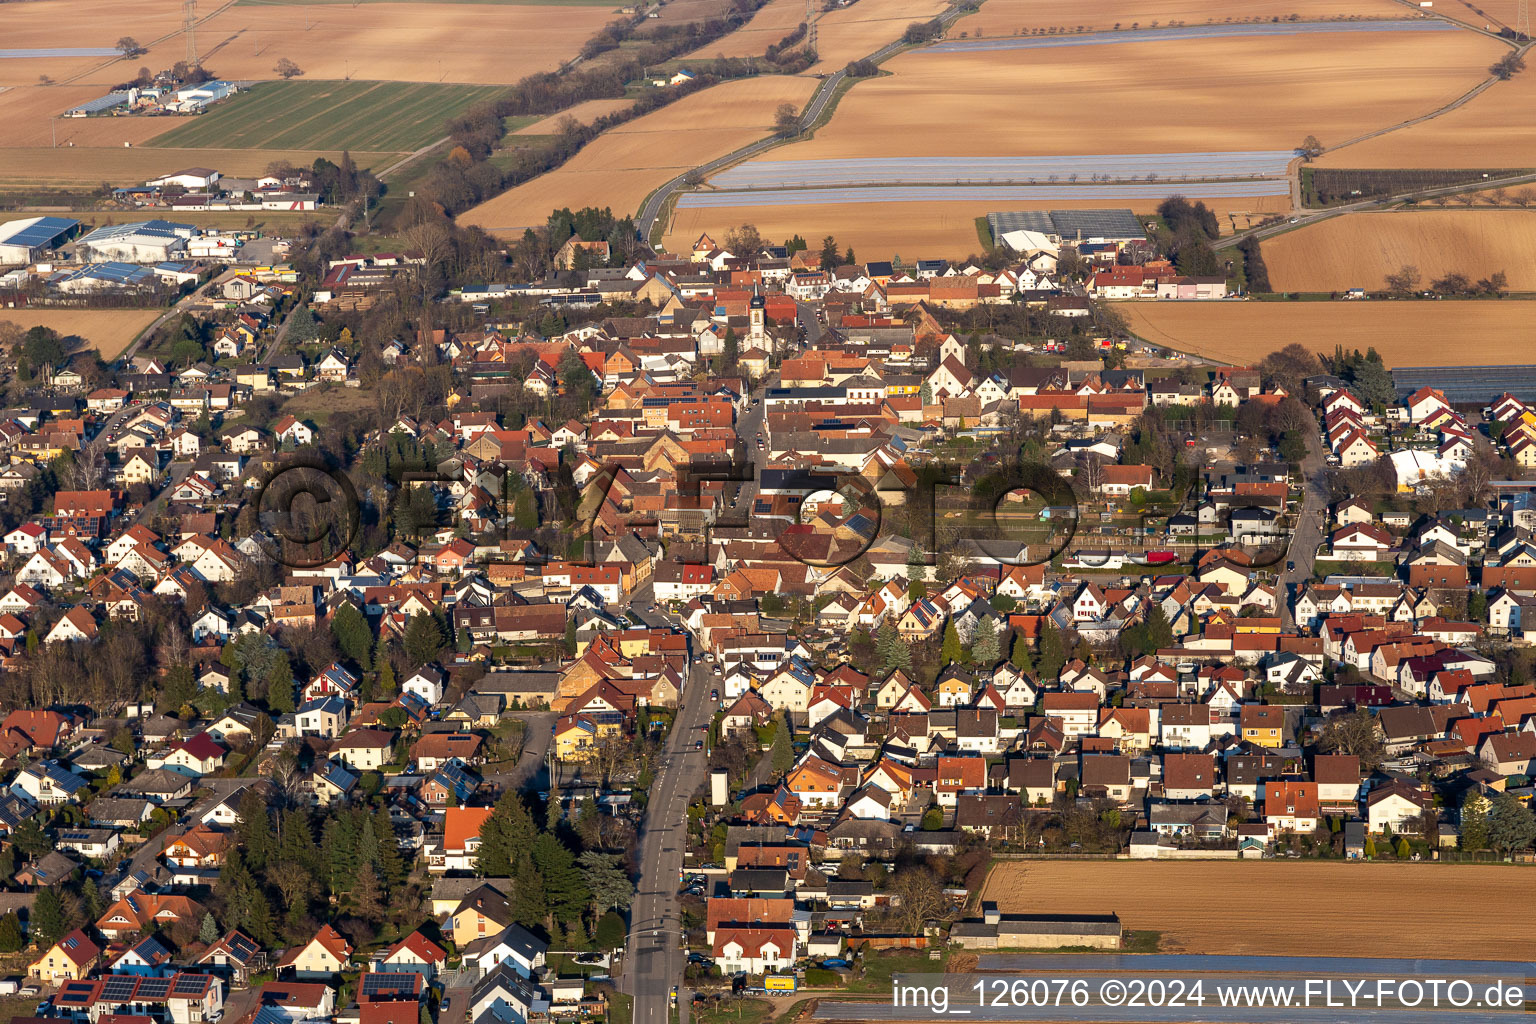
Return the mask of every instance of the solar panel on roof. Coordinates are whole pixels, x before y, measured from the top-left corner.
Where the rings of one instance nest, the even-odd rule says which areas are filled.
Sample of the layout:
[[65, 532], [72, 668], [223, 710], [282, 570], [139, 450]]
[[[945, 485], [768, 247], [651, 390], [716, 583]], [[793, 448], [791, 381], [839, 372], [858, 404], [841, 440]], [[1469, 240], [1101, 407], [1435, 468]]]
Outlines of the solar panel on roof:
[[61, 995], [79, 998], [79, 996], [90, 993], [94, 987], [93, 983], [81, 981], [71, 981], [65, 983], [61, 990]]
[[177, 995], [195, 995], [201, 993], [206, 986], [207, 976], [198, 974], [179, 974], [173, 979], [172, 994]]
[[135, 994], [138, 978], [131, 976], [109, 976], [104, 982], [101, 995], [104, 1000], [115, 1002], [122, 1002], [131, 999]]
[[157, 1000], [164, 999], [169, 993], [173, 979], [161, 978], [142, 978], [135, 996], [140, 1000]]
[[375, 995], [395, 993], [415, 993], [415, 974], [392, 972], [375, 972], [366, 975], [363, 981], [362, 991], [364, 995]]
[[1034, 231], [1057, 236], [1064, 239], [1081, 238], [1144, 238], [1144, 231], [1137, 217], [1128, 209], [1088, 209], [1084, 210], [1038, 210], [1004, 211], [989, 213], [987, 219], [994, 236], [1018, 230]]

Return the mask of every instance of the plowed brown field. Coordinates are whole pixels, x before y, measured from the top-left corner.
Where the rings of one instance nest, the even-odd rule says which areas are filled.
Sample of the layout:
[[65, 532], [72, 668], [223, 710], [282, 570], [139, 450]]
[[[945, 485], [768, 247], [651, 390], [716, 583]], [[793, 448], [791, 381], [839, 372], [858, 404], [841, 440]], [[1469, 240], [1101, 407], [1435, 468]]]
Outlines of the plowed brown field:
[[870, 157], [908, 152], [914, 139], [922, 139], [923, 153], [984, 156], [1100, 153], [1155, 153], [1291, 149], [1309, 132], [1327, 142], [1412, 118], [1456, 98], [1485, 76], [1487, 65], [1507, 48], [1473, 33], [1357, 32], [1268, 38], [1225, 38], [1036, 50], [930, 54], [915, 50], [889, 60], [884, 67], [891, 75], [858, 83], [842, 100], [829, 123], [813, 139], [777, 150], [775, 160]]
[[1382, 288], [1385, 276], [1404, 265], [1417, 265], [1427, 283], [1448, 273], [1461, 273], [1474, 281], [1499, 271], [1506, 272], [1512, 291], [1536, 291], [1536, 263], [1530, 256], [1536, 249], [1536, 210], [1451, 209], [1353, 214], [1324, 221], [1263, 242], [1262, 250], [1272, 286], [1278, 291], [1332, 292], [1355, 287]]
[[1201, 953], [1516, 959], [1536, 957], [1536, 932], [1529, 927], [1530, 869], [1506, 865], [1468, 866], [1309, 861], [1091, 862], [1032, 861], [997, 864], [983, 895], [1006, 913], [1117, 913], [1126, 929], [1162, 932], [1163, 951]]
[[[1354, 168], [1517, 168], [1536, 167], [1536, 121], [1530, 114], [1536, 107], [1536, 76], [1528, 72], [1493, 85], [1461, 107], [1426, 122], [1386, 134], [1323, 155], [1316, 162], [1319, 167]], [[1325, 144], [1337, 143], [1349, 135], [1334, 138], [1318, 135]]]
[[716, 41], [700, 48], [685, 56], [692, 59], [720, 57], [761, 57], [770, 45], [778, 42], [805, 20], [806, 6], [803, 0], [770, 0], [745, 26]]
[[1239, 365], [1250, 365], [1294, 341], [1316, 351], [1331, 353], [1336, 345], [1364, 350], [1374, 346], [1388, 366], [1454, 366], [1529, 363], [1536, 338], [1536, 302], [1514, 300], [1492, 301], [1401, 301], [1374, 300], [1325, 302], [1243, 301], [1195, 302], [1145, 301], [1116, 303], [1116, 308], [1126, 315], [1134, 332], [1149, 342]]
[[73, 335], [84, 339], [106, 359], [111, 360], [127, 347], [138, 333], [161, 314], [164, 310], [115, 309], [111, 310], [21, 309], [0, 309], [0, 321], [10, 321], [25, 330], [37, 326], [50, 327], [66, 337]]
[[610, 207], [620, 215], [635, 212], [649, 192], [686, 168], [690, 168], [769, 134], [776, 106], [782, 101], [802, 105], [815, 89], [810, 78], [765, 76], [728, 82], [702, 91], [605, 133], [558, 169], [483, 203], [461, 215], [458, 221], [496, 231], [521, 233], [524, 227], [543, 224], [554, 208]]

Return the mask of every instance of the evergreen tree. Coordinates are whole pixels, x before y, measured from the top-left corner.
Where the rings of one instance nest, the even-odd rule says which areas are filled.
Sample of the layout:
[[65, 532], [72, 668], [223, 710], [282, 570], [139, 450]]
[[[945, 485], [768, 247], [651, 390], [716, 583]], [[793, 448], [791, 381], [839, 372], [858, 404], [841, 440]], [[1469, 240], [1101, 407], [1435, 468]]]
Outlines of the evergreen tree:
[[931, 383], [925, 379], [920, 387], [920, 400], [923, 406], [930, 406], [934, 404], [934, 396]]
[[372, 827], [378, 850], [377, 866], [380, 877], [387, 890], [393, 891], [404, 883], [407, 871], [387, 808], [380, 806], [373, 814]]
[[578, 920], [586, 910], [591, 897], [575, 858], [570, 851], [553, 833], [545, 832], [535, 840], [532, 851], [533, 861], [544, 882], [544, 890], [549, 912], [557, 922]]
[[18, 952], [25, 947], [26, 941], [20, 921], [15, 912], [7, 912], [0, 920], [0, 952], [11, 953]]
[[46, 950], [67, 932], [67, 920], [65, 910], [58, 894], [52, 887], [44, 887], [38, 891], [30, 916], [31, 933], [39, 948]]
[[1059, 678], [1059, 674], [1067, 659], [1065, 638], [1057, 627], [1047, 624], [1041, 633], [1038, 665], [1041, 678], [1052, 680]]
[[290, 662], [285, 652], [279, 652], [268, 671], [267, 678], [267, 707], [276, 715], [296, 712], [295, 682]]
[[577, 648], [577, 631], [576, 623], [574, 618], [568, 618], [566, 623], [563, 646], [567, 656], [574, 656]]
[[34, 816], [26, 819], [14, 833], [12, 841], [15, 848], [28, 858], [34, 858], [54, 848], [53, 843], [43, 830], [38, 818]]
[[95, 879], [87, 876], [80, 886], [80, 897], [81, 911], [87, 921], [92, 922], [97, 920], [106, 912], [107, 904]]
[[826, 270], [830, 270], [838, 265], [839, 255], [837, 244], [834, 236], [829, 235], [824, 238], [820, 255], [821, 267]]
[[1475, 791], [1469, 791], [1461, 806], [1460, 823], [1460, 845], [1463, 850], [1473, 852], [1485, 849], [1488, 844], [1488, 815], [1491, 805], [1488, 799]]
[[212, 914], [205, 912], [200, 926], [199, 939], [204, 945], [212, 945], [218, 941], [220, 934], [217, 923]]
[[959, 660], [962, 654], [962, 646], [952, 618], [946, 622], [943, 634], [941, 654], [941, 665], [947, 666]]
[[979, 666], [990, 667], [996, 664], [1000, 655], [1000, 642], [993, 619], [987, 616], [978, 623], [972, 643], [972, 661]]
[[578, 861], [594, 909], [625, 909], [630, 906], [634, 893], [634, 887], [628, 876], [619, 865], [619, 855], [589, 850], [579, 856]]
[[331, 631], [343, 655], [365, 671], [370, 667], [370, 656], [374, 638], [365, 616], [349, 601], [342, 601], [331, 620]]
[[256, 788], [247, 788], [242, 794], [237, 809], [238, 820], [235, 829], [238, 849], [245, 864], [253, 871], [260, 872], [265, 870], [275, 851], [272, 821], [267, 804]]
[[498, 802], [493, 812], [484, 822], [480, 831], [481, 843], [477, 856], [477, 874], [488, 877], [508, 877], [512, 875], [514, 867], [531, 849], [536, 833], [535, 825], [518, 793], [509, 791]]
[[403, 639], [403, 649], [412, 663], [419, 666], [428, 664], [436, 659], [447, 642], [438, 622], [434, 617], [424, 612], [420, 612], [413, 616], [407, 625]]
[[537, 499], [531, 488], [526, 488], [518, 493], [514, 503], [513, 517], [514, 525], [521, 530], [534, 530], [538, 528], [539, 522]]
[[1022, 672], [1033, 673], [1035, 668], [1032, 654], [1027, 639], [1020, 633], [1015, 635], [1010, 658], [1011, 663]]
[[376, 654], [375, 664], [379, 665], [377, 682], [380, 694], [386, 699], [393, 699], [397, 689], [396, 677], [391, 663], [386, 652], [381, 651]]
[[1536, 840], [1536, 815], [1511, 792], [1503, 792], [1494, 800], [1488, 816], [1487, 833], [1489, 846], [1501, 855], [1506, 855], [1531, 846]]
[[1405, 836], [1399, 836], [1394, 847], [1394, 853], [1399, 860], [1407, 860], [1411, 855], [1411, 849]]
[[548, 902], [545, 894], [543, 878], [534, 865], [530, 852], [525, 852], [516, 860], [512, 874], [515, 883], [512, 904], [512, 914], [515, 921], [527, 927], [535, 927], [545, 922], [548, 916]]
[[794, 764], [794, 754], [790, 734], [790, 725], [785, 714], [781, 713], [775, 725], [775, 730], [770, 751], [770, 764], [775, 777], [782, 778]]

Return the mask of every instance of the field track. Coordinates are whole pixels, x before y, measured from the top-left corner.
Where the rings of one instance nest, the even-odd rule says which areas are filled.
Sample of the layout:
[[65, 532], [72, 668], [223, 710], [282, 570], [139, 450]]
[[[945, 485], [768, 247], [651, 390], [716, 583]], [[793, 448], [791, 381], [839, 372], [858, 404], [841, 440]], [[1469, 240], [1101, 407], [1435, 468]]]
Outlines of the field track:
[[1003, 913], [1117, 913], [1128, 930], [1161, 932], [1163, 952], [1391, 957], [1527, 959], [1536, 954], [1536, 933], [1529, 928], [1529, 906], [1523, 896], [1536, 874], [1520, 866], [1371, 863], [1335, 861], [1196, 861], [1190, 862], [1034, 861], [998, 863], [990, 876], [983, 898], [997, 901]]
[[1114, 304], [1126, 316], [1134, 333], [1151, 343], [1240, 365], [1251, 365], [1293, 341], [1316, 351], [1331, 353], [1336, 344], [1363, 350], [1375, 347], [1387, 365], [1418, 366], [1494, 365], [1531, 362], [1531, 325], [1536, 314], [1536, 302], [1516, 300], [1442, 301], [1356, 301], [1310, 302], [1233, 300], [1210, 302], [1133, 301]]

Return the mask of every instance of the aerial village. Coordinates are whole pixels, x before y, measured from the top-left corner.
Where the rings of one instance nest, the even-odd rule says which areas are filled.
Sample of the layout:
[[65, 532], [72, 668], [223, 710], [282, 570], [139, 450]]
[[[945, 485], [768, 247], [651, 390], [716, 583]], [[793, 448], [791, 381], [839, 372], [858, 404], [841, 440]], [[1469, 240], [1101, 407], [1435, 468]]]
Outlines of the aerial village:
[[[886, 949], [1123, 947], [1119, 920], [977, 913], [970, 898], [993, 853], [1086, 853], [1125, 858], [1424, 860], [1523, 855], [1531, 845], [1536, 702], [1529, 657], [1536, 624], [1536, 410], [1496, 385], [1480, 394], [1397, 380], [1367, 353], [1320, 358], [1297, 344], [1250, 368], [1209, 364], [1127, 339], [1098, 300], [1118, 288], [1211, 290], [1161, 271], [1144, 240], [1028, 233], [1002, 266], [853, 261], [851, 253], [705, 236], [684, 254], [633, 253], [572, 233], [538, 275], [443, 286], [413, 330], [397, 312], [447, 260], [440, 250], [300, 259], [269, 239], [198, 248], [199, 233], [153, 219], [69, 238], [70, 225], [23, 226], [19, 297], [65, 286], [49, 268], [62, 244], [161, 278], [182, 264], [192, 286], [167, 322], [113, 362], [76, 352], [46, 328], [6, 339], [7, 408], [0, 412], [5, 576], [0, 592], [0, 745], [8, 787], [0, 801], [0, 943], [34, 1009], [17, 1020], [390, 1024], [625, 1019], [642, 927], [631, 906], [656, 890], [677, 907], [689, 983], [776, 993], [848, 984]], [[665, 825], [681, 870], [641, 854], [648, 835]], [[976, 524], [977, 495], [1023, 512]]]

